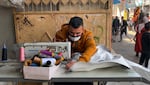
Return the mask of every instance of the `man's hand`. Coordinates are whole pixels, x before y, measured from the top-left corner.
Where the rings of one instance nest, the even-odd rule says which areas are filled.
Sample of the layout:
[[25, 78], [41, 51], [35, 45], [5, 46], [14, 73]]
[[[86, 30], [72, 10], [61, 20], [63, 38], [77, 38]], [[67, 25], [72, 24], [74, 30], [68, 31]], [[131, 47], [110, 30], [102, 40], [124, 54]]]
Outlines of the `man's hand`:
[[76, 61], [71, 61], [66, 64], [66, 68], [68, 71], [71, 67], [75, 62]]

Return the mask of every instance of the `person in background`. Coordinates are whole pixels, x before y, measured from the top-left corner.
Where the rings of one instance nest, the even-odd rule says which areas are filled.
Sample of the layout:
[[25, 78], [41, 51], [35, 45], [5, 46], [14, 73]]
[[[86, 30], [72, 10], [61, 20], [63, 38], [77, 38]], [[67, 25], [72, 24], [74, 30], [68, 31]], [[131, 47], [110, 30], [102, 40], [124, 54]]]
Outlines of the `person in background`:
[[[116, 38], [117, 34], [118, 36], [120, 23], [118, 16], [116, 16], [112, 23], [112, 34], [114, 37], [115, 38]], [[114, 41], [115, 43], [115, 39], [113, 39]]]
[[143, 16], [144, 23], [147, 23], [149, 20], [149, 13], [145, 13], [144, 18]]
[[146, 15], [148, 19], [148, 21], [150, 21], [150, 17], [148, 12]]
[[123, 41], [122, 40], [122, 36], [124, 32], [126, 34], [124, 35], [128, 37], [127, 34], [127, 27], [128, 25], [126, 19], [125, 21], [123, 16], [121, 17], [121, 21], [120, 34], [120, 41], [119, 42]]
[[[67, 41], [71, 42], [71, 49], [72, 53], [71, 51], [72, 56], [70, 57], [74, 60], [69, 61], [66, 65], [67, 70], [68, 69], [75, 63], [79, 61], [84, 62], [88, 62], [92, 56], [96, 51], [96, 44], [94, 39], [93, 36], [92, 32], [84, 28], [83, 23], [83, 19], [77, 16], [75, 16], [70, 19], [69, 23], [62, 25], [61, 30], [57, 31], [55, 37], [54, 41], [61, 42], [67, 42]], [[62, 82], [58, 83], [55, 83], [55, 85], [66, 85], [64, 84], [71, 85], [90, 85], [94, 84], [92, 82], [80, 83], [75, 82], [71, 83]], [[78, 56], [76, 55], [77, 53], [78, 55]], [[78, 54], [79, 53], [81, 54]]]
[[139, 63], [141, 66], [144, 62], [145, 65], [143, 66], [148, 67], [148, 62], [150, 58], [150, 22], [149, 22], [145, 24], [145, 30], [147, 30], [143, 33], [142, 38], [142, 50], [140, 59]]
[[133, 28], [132, 30], [133, 26], [133, 23], [131, 19], [132, 18], [128, 18], [127, 22], [128, 26], [128, 30], [131, 31], [133, 31]]
[[139, 24], [137, 24], [137, 26], [135, 28], [136, 33], [133, 39], [135, 42], [135, 48], [134, 49], [136, 53], [136, 57], [139, 57], [139, 52], [140, 54], [142, 50], [141, 39], [142, 35], [145, 30], [144, 27], [145, 24], [142, 18], [140, 21], [139, 19]]

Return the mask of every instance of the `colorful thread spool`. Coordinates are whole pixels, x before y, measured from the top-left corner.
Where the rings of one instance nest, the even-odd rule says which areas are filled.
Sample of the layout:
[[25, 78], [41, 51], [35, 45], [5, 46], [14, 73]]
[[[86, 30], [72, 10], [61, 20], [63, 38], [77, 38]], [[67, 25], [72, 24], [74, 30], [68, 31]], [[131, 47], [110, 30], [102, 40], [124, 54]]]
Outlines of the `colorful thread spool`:
[[20, 47], [20, 51], [19, 49], [20, 53], [19, 59], [22, 63], [25, 59], [25, 54], [24, 47]]
[[50, 52], [46, 50], [41, 50], [40, 53], [50, 56], [54, 55], [51, 53], [53, 52]]
[[49, 61], [51, 62], [51, 66], [55, 65], [56, 63], [56, 59], [54, 58], [41, 58], [40, 66], [41, 65], [46, 65], [48, 60]]

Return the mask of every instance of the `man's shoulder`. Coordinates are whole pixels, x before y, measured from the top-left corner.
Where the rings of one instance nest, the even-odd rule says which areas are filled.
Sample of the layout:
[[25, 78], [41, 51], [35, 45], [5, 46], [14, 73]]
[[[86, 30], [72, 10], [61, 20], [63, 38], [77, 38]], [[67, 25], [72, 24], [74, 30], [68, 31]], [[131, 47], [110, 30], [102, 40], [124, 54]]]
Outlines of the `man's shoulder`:
[[67, 24], [63, 24], [61, 27], [61, 29], [66, 28], [70, 27], [69, 26], [69, 24], [65, 23]]
[[93, 35], [92, 31], [91, 31], [87, 29], [84, 30], [84, 35], [83, 33], [84, 38], [89, 39], [93, 39]]
[[63, 32], [63, 33], [68, 31], [69, 25], [68, 24], [64, 24], [60, 27], [62, 28], [58, 31], [56, 31], [60, 33], [61, 32]]
[[88, 29], [84, 29], [84, 33], [88, 35], [89, 34], [93, 34], [92, 31], [91, 31]]

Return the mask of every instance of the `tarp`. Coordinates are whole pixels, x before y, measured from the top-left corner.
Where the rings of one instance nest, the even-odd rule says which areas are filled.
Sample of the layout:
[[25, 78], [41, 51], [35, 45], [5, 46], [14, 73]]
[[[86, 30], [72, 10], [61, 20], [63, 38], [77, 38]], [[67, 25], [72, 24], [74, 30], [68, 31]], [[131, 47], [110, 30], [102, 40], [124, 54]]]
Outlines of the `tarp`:
[[[119, 4], [123, 2], [125, 2], [126, 9], [127, 8], [131, 8], [135, 7], [142, 6], [144, 2], [142, 1], [144, 0], [113, 0], [113, 4]], [[150, 0], [145, 0], [148, 2]]]
[[113, 0], [113, 4], [119, 4], [120, 2], [120, 0]]
[[126, 8], [131, 8], [135, 7], [142, 6], [143, 2], [143, 0], [126, 0]]

